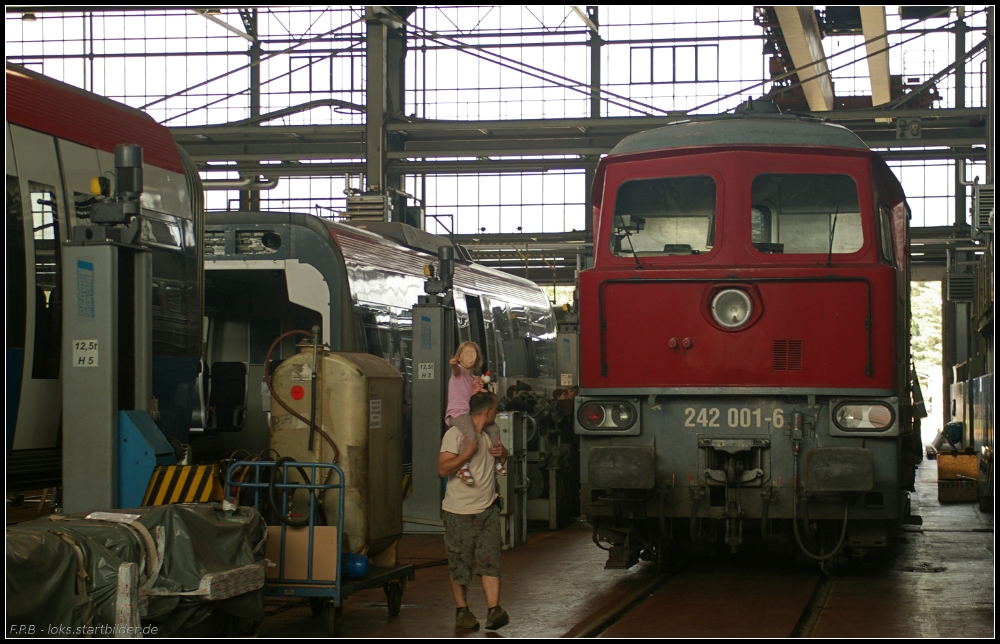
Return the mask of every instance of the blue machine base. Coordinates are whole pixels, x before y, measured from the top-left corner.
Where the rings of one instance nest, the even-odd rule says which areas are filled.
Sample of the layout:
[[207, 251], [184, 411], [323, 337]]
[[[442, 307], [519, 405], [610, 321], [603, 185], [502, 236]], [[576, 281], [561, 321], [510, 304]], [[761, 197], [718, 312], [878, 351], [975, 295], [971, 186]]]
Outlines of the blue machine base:
[[118, 503], [120, 508], [132, 508], [141, 506], [145, 492], [155, 467], [161, 465], [171, 465], [177, 462], [176, 452], [150, 417], [145, 412], [136, 410], [121, 410], [118, 417], [119, 431], [119, 460]]

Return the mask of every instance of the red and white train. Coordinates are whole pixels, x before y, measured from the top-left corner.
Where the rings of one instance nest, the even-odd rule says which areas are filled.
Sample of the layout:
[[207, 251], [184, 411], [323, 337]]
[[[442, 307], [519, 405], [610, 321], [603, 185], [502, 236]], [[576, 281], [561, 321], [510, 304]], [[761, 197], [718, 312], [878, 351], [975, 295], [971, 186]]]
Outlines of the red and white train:
[[35, 489], [59, 482], [61, 417], [73, 411], [62, 408], [60, 371], [62, 327], [62, 245], [74, 226], [82, 223], [93, 202], [91, 179], [114, 175], [114, 150], [118, 144], [138, 144], [143, 150], [144, 191], [141, 197], [141, 241], [153, 254], [153, 396], [158, 400], [158, 424], [166, 436], [186, 442], [197, 394], [196, 383], [202, 324], [202, 186], [196, 170], [165, 128], [140, 111], [8, 63], [6, 70], [6, 120], [5, 124], [7, 220], [6, 322], [7, 326], [6, 443], [9, 487]]

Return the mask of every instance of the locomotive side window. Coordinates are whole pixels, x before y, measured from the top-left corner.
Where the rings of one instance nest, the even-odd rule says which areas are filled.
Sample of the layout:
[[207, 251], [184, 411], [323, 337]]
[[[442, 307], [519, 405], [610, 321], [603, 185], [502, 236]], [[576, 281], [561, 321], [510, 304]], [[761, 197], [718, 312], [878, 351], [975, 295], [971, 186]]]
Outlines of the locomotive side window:
[[757, 250], [768, 253], [801, 254], [846, 254], [860, 250], [864, 241], [857, 186], [852, 177], [844, 175], [787, 174], [758, 175], [753, 181], [751, 219], [752, 241]]
[[687, 255], [703, 253], [713, 249], [715, 233], [716, 183], [711, 176], [691, 176], [633, 180], [622, 183], [617, 192], [611, 241], [612, 251], [616, 256], [651, 255]]
[[891, 264], [895, 263], [893, 244], [893, 240], [891, 214], [889, 207], [879, 201], [878, 205], [879, 215], [879, 222], [881, 237], [881, 246], [882, 257]]
[[61, 240], [59, 230], [56, 196], [54, 187], [29, 181], [29, 196], [32, 220], [35, 263], [35, 346], [32, 377], [38, 379], [58, 379], [61, 348], [61, 334], [62, 312], [60, 289], [61, 276], [59, 251]]

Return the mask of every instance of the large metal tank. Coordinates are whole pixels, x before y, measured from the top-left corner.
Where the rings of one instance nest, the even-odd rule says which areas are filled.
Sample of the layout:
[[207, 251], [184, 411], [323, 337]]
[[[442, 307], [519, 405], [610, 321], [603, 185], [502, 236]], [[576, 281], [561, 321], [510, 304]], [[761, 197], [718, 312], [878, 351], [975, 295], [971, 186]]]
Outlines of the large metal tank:
[[[302, 462], [338, 462], [346, 477], [344, 529], [345, 550], [371, 556], [377, 565], [396, 566], [396, 544], [402, 533], [402, 375], [389, 362], [369, 354], [319, 350], [315, 360], [312, 346], [303, 346], [297, 355], [284, 361], [270, 377], [274, 394], [304, 418], [310, 418], [312, 411], [312, 376], [315, 364], [316, 388], [315, 424], [331, 437], [339, 453], [335, 456], [333, 447], [316, 432], [310, 451], [308, 424], [295, 417], [272, 398], [270, 446], [278, 455]], [[323, 492], [321, 499], [330, 525], [335, 525], [339, 491]]]

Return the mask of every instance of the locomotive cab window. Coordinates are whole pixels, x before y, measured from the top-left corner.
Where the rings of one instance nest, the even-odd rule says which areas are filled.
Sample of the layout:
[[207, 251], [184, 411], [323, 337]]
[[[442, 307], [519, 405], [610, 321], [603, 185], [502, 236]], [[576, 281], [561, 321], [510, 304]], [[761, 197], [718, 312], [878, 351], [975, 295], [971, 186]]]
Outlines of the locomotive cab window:
[[844, 175], [791, 174], [768, 174], [757, 176], [752, 183], [751, 242], [759, 252], [766, 253], [831, 255], [852, 253], [861, 249], [864, 239], [857, 185], [852, 177]]
[[889, 264], [895, 264], [895, 256], [893, 246], [893, 235], [891, 217], [891, 212], [888, 206], [879, 201], [878, 206], [881, 241], [880, 245], [882, 256]]
[[621, 257], [644, 255], [690, 255], [708, 252], [714, 246], [715, 230], [716, 182], [711, 176], [691, 176], [634, 180], [623, 183], [617, 191], [611, 241], [611, 251]]

